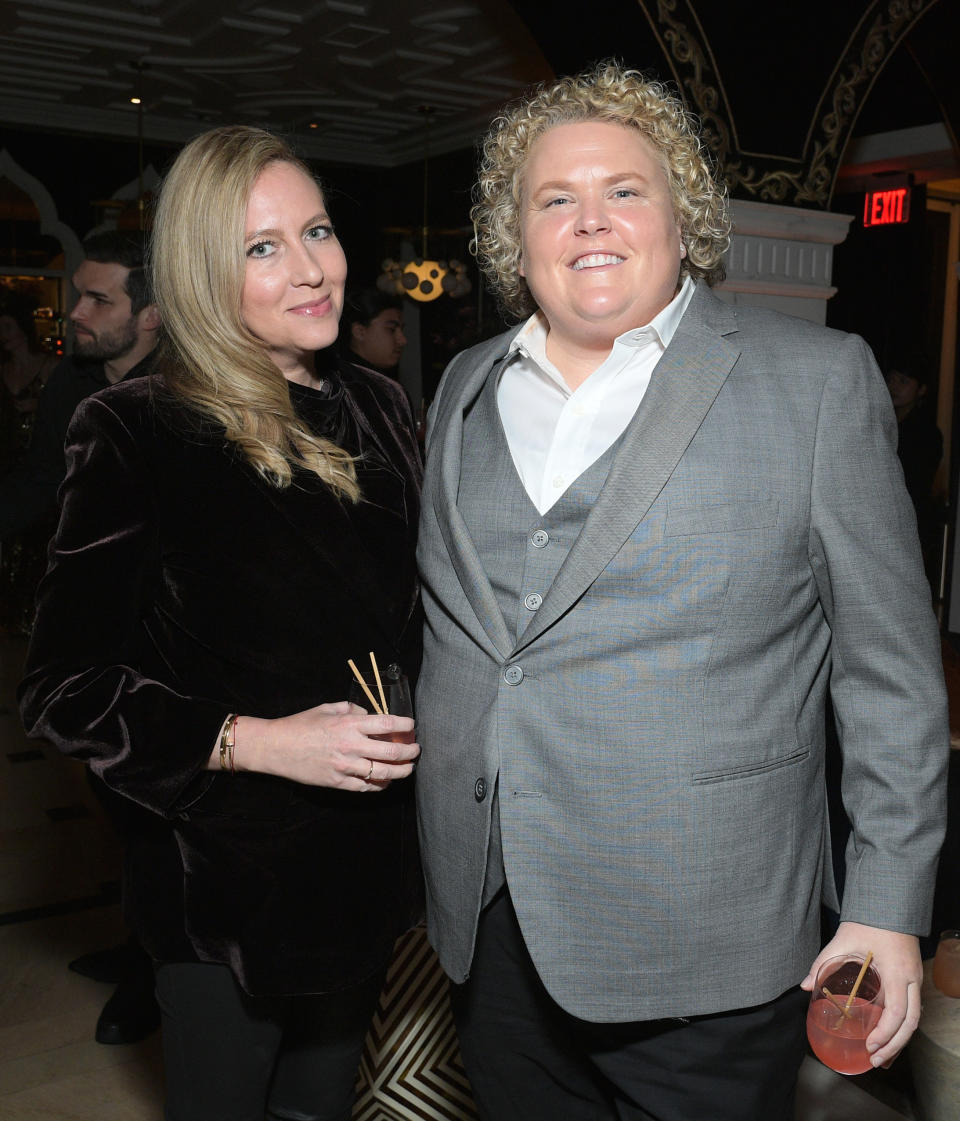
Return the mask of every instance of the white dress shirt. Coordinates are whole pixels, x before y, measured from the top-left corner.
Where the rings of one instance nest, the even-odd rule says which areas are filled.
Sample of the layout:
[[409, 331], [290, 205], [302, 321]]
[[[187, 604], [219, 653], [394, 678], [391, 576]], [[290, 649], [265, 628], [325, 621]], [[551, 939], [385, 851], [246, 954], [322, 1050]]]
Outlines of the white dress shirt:
[[654, 368], [669, 344], [694, 293], [696, 285], [688, 275], [676, 297], [646, 326], [629, 330], [618, 337], [605, 361], [572, 392], [546, 354], [547, 326], [539, 311], [526, 322], [511, 344], [511, 353], [517, 355], [502, 370], [497, 390], [497, 404], [514, 464], [531, 500], [541, 514], [550, 509], [570, 485], [613, 444], [629, 423], [645, 394]]

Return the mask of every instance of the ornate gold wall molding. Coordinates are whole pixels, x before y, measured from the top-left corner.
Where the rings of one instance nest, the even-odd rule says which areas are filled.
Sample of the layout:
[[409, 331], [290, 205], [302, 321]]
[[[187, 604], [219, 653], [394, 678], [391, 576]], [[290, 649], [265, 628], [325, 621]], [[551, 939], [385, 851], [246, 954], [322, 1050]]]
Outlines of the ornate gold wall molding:
[[836, 64], [811, 122], [800, 159], [741, 151], [737, 141], [734, 115], [722, 87], [721, 74], [690, 0], [638, 0], [659, 42], [686, 102], [702, 119], [704, 141], [722, 168], [732, 195], [772, 203], [829, 208], [842, 156], [862, 107], [880, 71], [913, 25], [940, 0], [870, 0]]

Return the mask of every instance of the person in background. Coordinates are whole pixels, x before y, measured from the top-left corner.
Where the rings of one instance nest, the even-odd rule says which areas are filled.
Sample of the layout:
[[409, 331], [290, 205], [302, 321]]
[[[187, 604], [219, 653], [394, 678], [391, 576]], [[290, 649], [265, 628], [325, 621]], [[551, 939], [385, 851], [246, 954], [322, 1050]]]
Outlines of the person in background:
[[[430, 937], [448, 974], [464, 1062], [483, 1118], [492, 1121], [791, 1120], [807, 1001], [818, 964], [835, 954], [872, 951], [886, 991], [886, 1010], [866, 1042], [875, 1066], [892, 1061], [919, 1022], [921, 967], [917, 936], [927, 932], [943, 824], [949, 733], [937, 628], [921, 566], [912, 511], [896, 459], [894, 418], [881, 376], [863, 340], [760, 308], [727, 305], [713, 295], [730, 231], [726, 200], [680, 100], [637, 72], [607, 63], [540, 88], [499, 115], [485, 141], [473, 216], [480, 262], [519, 326], [454, 358], [431, 407], [419, 553], [427, 629], [416, 713], [423, 752], [417, 779]], [[833, 885], [824, 792], [825, 706], [831, 695], [843, 754], [843, 800], [852, 825], [841, 911]], [[819, 923], [823, 894], [840, 912], [840, 927], [824, 947]]]
[[151, 296], [144, 266], [145, 235], [131, 231], [110, 231], [90, 236], [84, 243], [84, 257], [72, 279], [77, 298], [68, 318], [74, 335], [73, 353], [56, 364], [40, 396], [29, 446], [14, 470], [0, 479], [0, 541], [40, 523], [56, 511], [56, 493], [65, 475], [64, 438], [76, 406], [87, 396], [113, 383], [145, 373], [160, 333], [160, 317]]
[[[21, 468], [32, 438], [39, 403], [45, 386], [57, 359], [42, 349], [36, 335], [33, 301], [12, 290], [0, 297], [0, 483]], [[47, 534], [22, 530], [0, 533], [0, 628], [15, 634], [28, 631], [33, 611], [33, 594], [43, 569]]]
[[[6, 543], [24, 539], [36, 541], [37, 563], [22, 597], [21, 617], [32, 622], [36, 587], [46, 564], [46, 545], [56, 525], [56, 494], [66, 472], [65, 437], [78, 402], [107, 386], [146, 374], [160, 334], [160, 321], [145, 269], [145, 236], [137, 231], [107, 231], [90, 236], [84, 243], [84, 257], [72, 278], [76, 299], [69, 316], [74, 352], [56, 365], [40, 397], [30, 444], [16, 467], [0, 480], [0, 536]], [[152, 961], [132, 935], [123, 945], [89, 952], [69, 963], [73, 972], [116, 987], [97, 1018], [95, 1040], [106, 1045], [135, 1043], [157, 1029], [159, 1013], [154, 996]], [[110, 790], [89, 770], [89, 783], [120, 838], [123, 849], [122, 895], [127, 909], [137, 910], [137, 897], [150, 895], [153, 861], [141, 858], [157, 828], [150, 814]], [[133, 834], [139, 834], [138, 842], [127, 844]]]
[[39, 399], [56, 362], [55, 357], [43, 350], [37, 339], [33, 302], [13, 291], [0, 295], [0, 476], [13, 464], [28, 446]]
[[402, 353], [407, 341], [404, 331], [403, 298], [383, 293], [375, 288], [365, 288], [347, 293], [340, 327], [340, 352], [346, 360], [395, 378]]
[[347, 266], [317, 182], [281, 140], [256, 128], [226, 127], [200, 135], [179, 154], [160, 192], [152, 240], [153, 281], [166, 335], [154, 374], [112, 386], [81, 403], [70, 426], [59, 522], [19, 695], [25, 728], [90, 765], [112, 790], [150, 810], [167, 833], [165, 848], [153, 847], [152, 895], [131, 918], [154, 961], [162, 1020], [167, 1116], [178, 1121], [229, 1121], [257, 1117], [344, 1121], [350, 1117], [361, 1047], [395, 940], [419, 918], [422, 900], [411, 775], [419, 751], [410, 717], [369, 714], [345, 701], [351, 676], [346, 662], [374, 652], [381, 667], [396, 663], [413, 679], [419, 664], [420, 622], [414, 552], [421, 464], [406, 399], [390, 379], [338, 362], [333, 352]]

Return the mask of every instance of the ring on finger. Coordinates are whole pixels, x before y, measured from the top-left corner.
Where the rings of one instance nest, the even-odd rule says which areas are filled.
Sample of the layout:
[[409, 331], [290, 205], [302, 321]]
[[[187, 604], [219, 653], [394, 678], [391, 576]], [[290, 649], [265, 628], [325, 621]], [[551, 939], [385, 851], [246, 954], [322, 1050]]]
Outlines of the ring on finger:
[[374, 768], [374, 763], [371, 759], [369, 769], [363, 781], [366, 783], [370, 783]]

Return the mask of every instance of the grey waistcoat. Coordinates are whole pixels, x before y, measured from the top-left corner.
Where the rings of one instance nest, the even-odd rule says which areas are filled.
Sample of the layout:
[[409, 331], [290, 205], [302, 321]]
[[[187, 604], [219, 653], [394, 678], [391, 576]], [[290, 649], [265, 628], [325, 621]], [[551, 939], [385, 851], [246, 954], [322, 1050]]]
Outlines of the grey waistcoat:
[[[469, 415], [465, 417], [458, 506], [494, 592], [504, 619], [515, 638], [519, 639], [537, 610], [562, 565], [604, 483], [623, 437], [618, 438], [598, 459], [579, 476], [548, 511], [541, 515], [527, 494], [511, 456], [496, 402], [497, 377], [491, 375]], [[494, 795], [482, 905], [486, 905], [506, 881], [500, 839], [498, 790]], [[498, 744], [501, 752], [510, 746]]]

